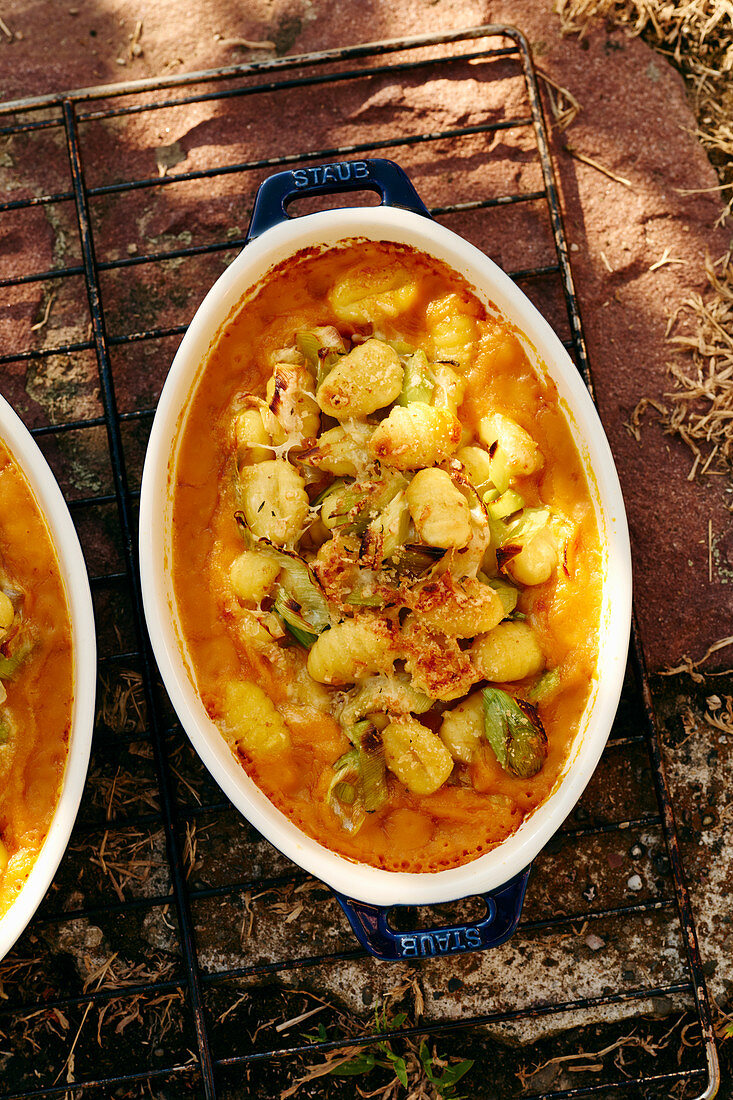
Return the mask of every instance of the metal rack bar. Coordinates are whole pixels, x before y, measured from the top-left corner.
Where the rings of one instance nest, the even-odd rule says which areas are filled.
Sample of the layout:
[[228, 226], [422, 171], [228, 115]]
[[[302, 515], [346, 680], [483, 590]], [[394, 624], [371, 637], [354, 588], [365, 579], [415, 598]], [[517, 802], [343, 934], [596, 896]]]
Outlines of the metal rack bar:
[[[110, 1090], [116, 1087], [125, 1086], [139, 1082], [144, 1083], [174, 1076], [187, 1076], [199, 1071], [195, 1064], [187, 1065], [174, 1065], [167, 1067], [158, 1067], [145, 1071], [135, 1071], [118, 1075], [102, 1077], [80, 1082], [74, 1082], [71, 1088], [68, 1084], [48, 1086], [19, 1092], [5, 1093], [2, 1100], [35, 1100], [48, 1097], [68, 1097], [71, 1091], [85, 1091], [93, 1089]], [[107, 1090], [106, 1095], [111, 1095]]]
[[[218, 101], [263, 93], [306, 88], [374, 76], [374, 67], [357, 69], [341, 70], [335, 73], [318, 73], [302, 78], [263, 82], [257, 84], [162, 101], [158, 103], [137, 105], [91, 112], [79, 112], [79, 118], [84, 121], [103, 119], [153, 110], [168, 109], [214, 100]], [[389, 70], [390, 74], [410, 72], [440, 62], [439, 58], [426, 58], [416, 61], [394, 63], [380, 68]], [[512, 46], [490, 50], [485, 50], [461, 55], [465, 61], [516, 55], [517, 47]]]
[[[97, 261], [97, 271], [116, 270], [148, 263], [157, 263], [167, 260], [207, 255], [243, 247], [246, 242], [244, 238], [233, 238], [226, 241], [119, 258], [107, 261]], [[545, 197], [542, 190], [428, 208], [432, 216], [438, 216], [541, 200]], [[52, 269], [41, 272], [0, 279], [0, 287], [24, 285], [85, 274], [82, 265]], [[551, 265], [547, 267], [507, 273], [513, 278], [523, 278], [550, 273], [556, 273], [559, 269], [558, 265]], [[170, 177], [177, 180], [182, 177]]]
[[[275, 71], [286, 71], [307, 66], [318, 66], [375, 55], [384, 56], [405, 50], [451, 44], [474, 39], [479, 40], [492, 37], [510, 37], [516, 40], [518, 32], [513, 28], [498, 24], [484, 24], [437, 34], [432, 33], [383, 40], [310, 53], [155, 78], [146, 78], [113, 84], [91, 86], [66, 92], [21, 98], [0, 104], [0, 118], [4, 115], [58, 106], [65, 100], [71, 103], [108, 99], [194, 84], [203, 84]], [[483, 51], [485, 56], [504, 56], [517, 51], [517, 46]]]
[[[203, 994], [231, 981], [364, 959], [362, 950], [317, 954], [207, 972], [200, 967], [191, 912], [192, 903], [292, 885], [308, 880], [303, 871], [234, 881], [221, 886], [187, 886], [180, 839], [182, 822], [231, 809], [226, 799], [192, 807], [179, 799], [171, 772], [168, 741], [181, 731], [164, 723], [155, 687], [156, 675], [144, 628], [134, 536], [133, 505], [139, 494], [128, 485], [121, 425], [150, 419], [155, 410], [147, 407], [119, 413], [109, 349], [183, 335], [185, 324], [114, 335], [107, 332], [100, 276], [107, 272], [234, 251], [245, 243], [239, 238], [108, 260], [97, 258], [89, 205], [96, 198], [392, 148], [405, 148], [524, 127], [533, 130], [544, 189], [482, 198], [432, 208], [435, 217], [531, 202], [545, 203], [558, 261], [509, 272], [516, 281], [560, 277], [571, 336], [564, 342], [590, 389], [592, 384], [536, 78], [525, 38], [511, 27], [488, 25], [436, 35], [424, 35], [153, 80], [136, 81], [0, 104], [0, 117], [21, 114], [23, 119], [0, 128], [0, 136], [64, 128], [72, 188], [0, 204], [0, 213], [74, 201], [82, 263], [1, 279], [0, 287], [14, 287], [83, 276], [92, 320], [91, 338], [49, 348], [25, 349], [0, 356], [0, 364], [42, 361], [52, 355], [96, 352], [103, 415], [34, 427], [37, 438], [94, 428], [106, 428], [114, 491], [75, 498], [69, 502], [76, 512], [116, 505], [123, 545], [124, 571], [101, 572], [91, 579], [95, 591], [114, 591], [126, 584], [131, 597], [135, 635], [134, 648], [101, 656], [100, 669], [132, 665], [141, 669], [147, 716], [145, 731], [95, 736], [95, 747], [124, 749], [131, 741], [150, 740], [161, 809], [79, 826], [82, 832], [156, 826], [164, 830], [171, 891], [37, 915], [38, 925], [142, 912], [169, 906], [175, 908], [181, 952], [181, 976], [47, 1000], [42, 1007], [70, 1009], [148, 993], [182, 991], [194, 1027], [197, 1061], [5, 1093], [2, 1100], [60, 1096], [72, 1090], [110, 1090], [114, 1087], [196, 1074], [206, 1100], [216, 1100], [216, 1071], [285, 1057], [312, 1056], [341, 1047], [365, 1047], [384, 1040], [463, 1032], [485, 1024], [534, 1019], [660, 996], [677, 996], [694, 1001], [707, 1065], [537, 1094], [526, 1100], [556, 1100], [706, 1078], [701, 1100], [714, 1096], [718, 1079], [714, 1036], [688, 891], [686, 886], [642, 654], [634, 631], [633, 655], [642, 701], [639, 733], [623, 733], [610, 739], [609, 752], [645, 743], [652, 767], [658, 812], [639, 813], [624, 820], [561, 829], [554, 841], [561, 845], [629, 829], [662, 829], [670, 859], [673, 893], [635, 903], [523, 921], [519, 932], [541, 934], [576, 922], [641, 918], [652, 913], [676, 911], [686, 951], [687, 980], [502, 1011], [358, 1036], [215, 1057]], [[459, 60], [516, 59], [523, 77], [531, 113], [500, 121], [297, 152], [168, 176], [88, 186], [79, 138], [80, 125], [207, 101], [233, 101], [263, 94], [448, 65]], [[498, 37], [510, 40], [512, 45], [399, 59], [389, 64], [377, 62], [391, 55]], [[83, 112], [80, 105], [149, 94], [157, 98]], [[162, 90], [214, 85], [213, 90], [161, 100]], [[40, 109], [56, 108], [59, 117], [39, 120], [25, 117]], [[364, 58], [371, 58], [369, 66], [328, 69]], [[0, 1017], [24, 1007], [1, 1004]], [[232, 79], [249, 82], [230, 87]]]
[[[289, 154], [242, 162], [213, 169], [205, 169], [163, 176], [148, 177], [126, 182], [102, 185], [89, 188], [87, 193], [90, 198], [131, 192], [152, 188], [163, 188], [187, 182], [203, 180], [258, 170], [281, 169], [290, 165], [377, 152], [393, 148], [403, 148], [425, 143], [478, 135], [529, 126], [532, 122], [531, 117], [520, 117], [499, 122], [478, 124], [473, 126], [450, 128], [429, 133], [329, 147], [315, 152], [305, 150]], [[40, 200], [32, 198], [0, 204], [0, 212], [22, 209], [39, 204]], [[46, 202], [64, 201], [74, 196], [67, 193], [60, 193]]]
[[[415, 1037], [427, 1034], [449, 1034], [490, 1024], [505, 1023], [521, 1019], [545, 1017], [589, 1007], [616, 1004], [631, 1000], [685, 993], [691, 988], [686, 982], [623, 992], [579, 1000], [569, 1000], [553, 1004], [539, 1004], [530, 1010], [512, 1009], [473, 1016], [469, 1019], [460, 1019], [371, 1032], [351, 1039], [340, 1038], [314, 1043], [302, 1043], [275, 1050], [259, 1051], [217, 1060], [217, 1065], [237, 1065], [264, 1060], [277, 1056], [304, 1054], [343, 1047], [362, 1047], [378, 1041]], [[633, 1086], [639, 1083], [639, 1078], [629, 1080], [629, 1085]]]

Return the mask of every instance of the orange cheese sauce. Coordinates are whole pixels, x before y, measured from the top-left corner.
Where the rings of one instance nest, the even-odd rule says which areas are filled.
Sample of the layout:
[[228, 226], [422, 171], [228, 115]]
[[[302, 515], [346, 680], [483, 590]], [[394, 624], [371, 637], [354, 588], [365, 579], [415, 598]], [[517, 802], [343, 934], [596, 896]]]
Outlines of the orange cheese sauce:
[[[566, 761], [596, 676], [598, 630], [602, 590], [602, 551], [586, 476], [553, 383], [536, 376], [511, 325], [485, 309], [458, 274], [420, 252], [387, 243], [356, 243], [324, 252], [309, 250], [274, 269], [253, 296], [232, 316], [215, 339], [183, 421], [173, 484], [172, 570], [179, 617], [197, 688], [210, 717], [222, 723], [224, 689], [230, 680], [248, 680], [264, 688], [288, 726], [293, 744], [287, 753], [269, 756], [238, 751], [239, 762], [276, 806], [310, 836], [348, 858], [393, 871], [431, 872], [466, 863], [501, 843], [551, 794]], [[469, 767], [456, 766], [463, 782], [450, 780], [430, 796], [414, 795], [388, 771], [388, 805], [369, 815], [355, 836], [345, 831], [325, 800], [336, 759], [351, 746], [336, 720], [301, 689], [306, 655], [299, 646], [273, 647], [273, 654], [249, 644], [226, 586], [227, 569], [244, 547], [234, 516], [238, 507], [231, 427], [233, 411], [244, 393], [264, 396], [273, 350], [293, 344], [295, 331], [336, 323], [326, 295], [335, 282], [356, 264], [380, 268], [397, 262], [407, 268], [419, 289], [408, 310], [379, 325], [386, 337], [429, 349], [425, 314], [431, 300], [457, 293], [463, 310], [476, 321], [479, 337], [475, 354], [462, 372], [469, 385], [457, 415], [466, 429], [473, 432], [479, 419], [495, 409], [509, 415], [530, 432], [545, 456], [544, 469], [521, 481], [520, 490], [528, 505], [551, 504], [571, 520], [575, 530], [563, 563], [546, 583], [522, 591], [519, 606], [539, 636], [549, 667], [561, 670], [562, 689], [539, 709], [548, 737], [548, 756], [540, 773], [523, 780], [504, 771], [486, 744]], [[434, 730], [447, 703], [419, 719]], [[523, 695], [522, 682], [510, 685], [512, 693]]]
[[[73, 669], [70, 625], [66, 596], [51, 538], [32, 491], [5, 446], [0, 441], [0, 563], [4, 588], [11, 590], [32, 643], [28, 655], [13, 674], [1, 682], [7, 695], [0, 708], [0, 918], [8, 910], [22, 889], [44, 842], [60, 793], [68, 751], [73, 699], [72, 678]], [[0, 639], [0, 656], [8, 648]]]

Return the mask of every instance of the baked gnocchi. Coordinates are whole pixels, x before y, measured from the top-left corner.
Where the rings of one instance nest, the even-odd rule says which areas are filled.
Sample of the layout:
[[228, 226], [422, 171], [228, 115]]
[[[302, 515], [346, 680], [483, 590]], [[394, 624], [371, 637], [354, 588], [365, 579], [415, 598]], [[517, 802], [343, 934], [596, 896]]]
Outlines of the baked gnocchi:
[[44, 842], [60, 793], [68, 751], [73, 698], [72, 642], [66, 596], [50, 534], [29, 486], [6, 447], [0, 441], [0, 919], [11, 906], [24, 885]]
[[553, 384], [531, 368], [509, 325], [454, 272], [422, 253], [389, 243], [348, 242], [317, 254], [307, 253], [276, 269], [229, 321], [213, 345], [183, 423], [175, 475], [173, 527], [173, 580], [180, 622], [201, 698], [239, 762], [274, 803], [308, 834], [349, 858], [392, 870], [431, 871], [465, 863], [502, 842], [554, 789], [588, 699], [595, 674], [601, 595], [600, 542], [586, 478]]

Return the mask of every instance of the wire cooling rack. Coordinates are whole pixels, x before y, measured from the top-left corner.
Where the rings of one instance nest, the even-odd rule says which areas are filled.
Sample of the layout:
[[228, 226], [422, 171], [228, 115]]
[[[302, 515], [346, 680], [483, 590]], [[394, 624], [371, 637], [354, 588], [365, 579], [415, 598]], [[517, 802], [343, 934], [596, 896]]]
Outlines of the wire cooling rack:
[[[136, 506], [146, 437], [171, 355], [205, 291], [241, 246], [256, 187], [271, 170], [378, 152], [404, 164], [433, 215], [497, 259], [551, 320], [590, 387], [591, 379], [535, 74], [525, 38], [510, 26], [467, 29], [0, 104], [2, 160], [12, 184], [0, 206], [4, 242], [1, 385], [48, 456], [73, 511], [92, 579], [100, 657], [99, 712], [88, 784], [69, 851], [35, 920], [0, 969], [0, 1097], [82, 1096], [243, 1097], [342, 1096], [394, 1085], [400, 1057], [411, 1082], [440, 1078], [450, 1057], [474, 1060], [458, 1091], [473, 1097], [713, 1097], [719, 1080], [709, 1007], [640, 646], [634, 632], [630, 670], [616, 723], [597, 773], [571, 818], [535, 862], [522, 921], [514, 939], [496, 951], [397, 967], [377, 963], [358, 950], [331, 894], [268, 846], [232, 809], [195, 759], [159, 684], [144, 628], [136, 554]], [[352, 1078], [322, 1071], [349, 1058]]]

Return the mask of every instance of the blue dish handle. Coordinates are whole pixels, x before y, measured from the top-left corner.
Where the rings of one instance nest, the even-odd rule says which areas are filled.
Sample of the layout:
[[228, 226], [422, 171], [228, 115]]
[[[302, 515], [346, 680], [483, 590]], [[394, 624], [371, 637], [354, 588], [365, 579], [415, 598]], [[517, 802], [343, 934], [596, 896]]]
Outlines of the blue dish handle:
[[295, 197], [305, 195], [314, 196], [368, 190], [379, 193], [383, 205], [400, 207], [428, 217], [429, 213], [405, 172], [393, 161], [377, 158], [357, 161], [341, 161], [277, 173], [265, 180], [258, 189], [247, 235], [246, 243], [260, 236], [269, 229], [290, 219], [286, 207]]
[[392, 906], [387, 907], [356, 901], [334, 891], [336, 898], [343, 909], [357, 938], [370, 954], [379, 959], [389, 961], [411, 961], [426, 957], [445, 956], [495, 947], [505, 942], [514, 932], [518, 924], [531, 868], [530, 867], [498, 889], [481, 895], [486, 905], [486, 915], [479, 920], [465, 924], [399, 933], [389, 926], [388, 914]]

